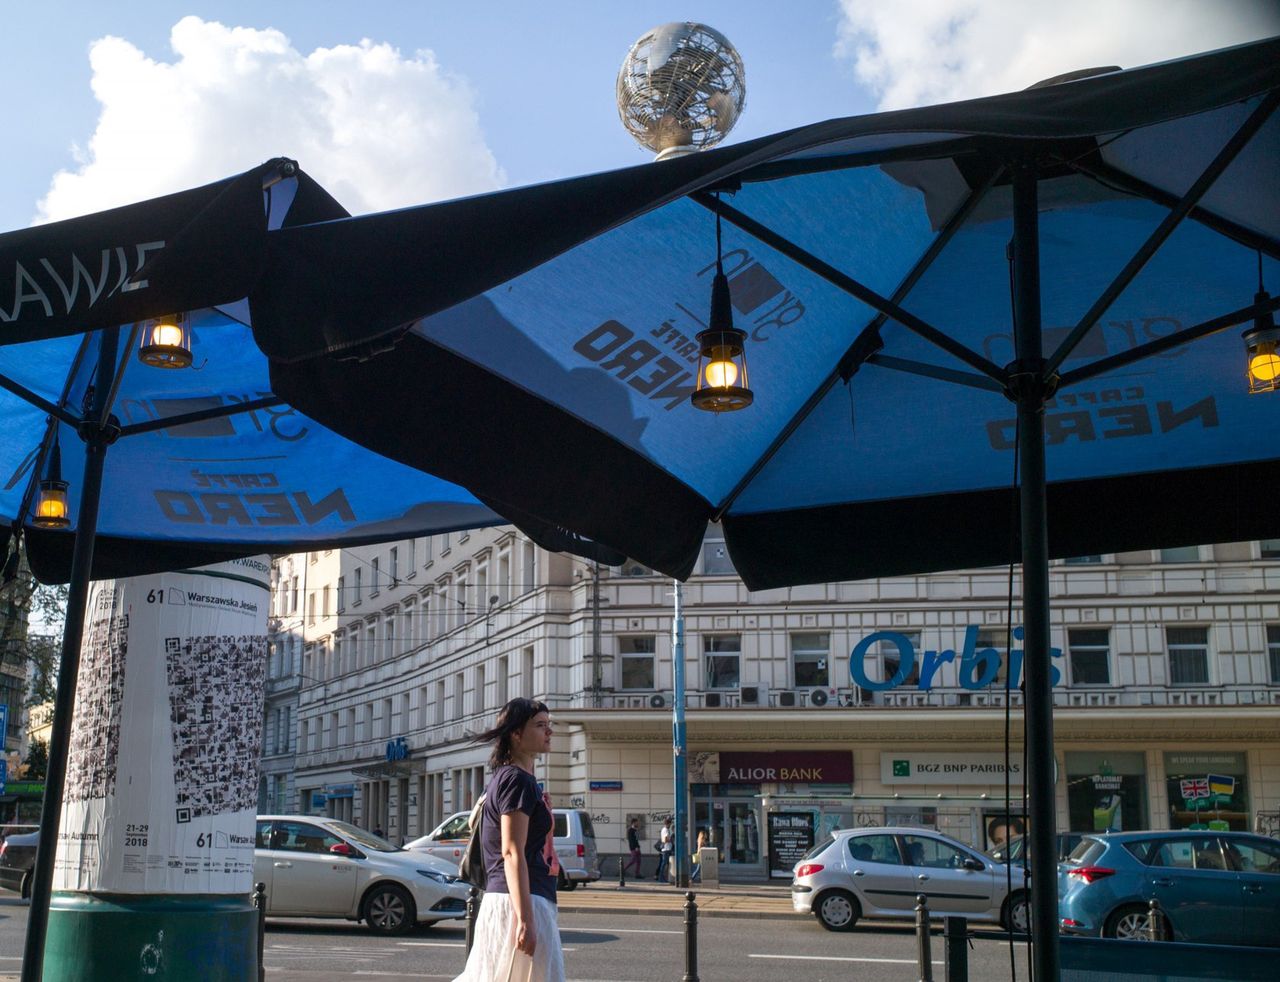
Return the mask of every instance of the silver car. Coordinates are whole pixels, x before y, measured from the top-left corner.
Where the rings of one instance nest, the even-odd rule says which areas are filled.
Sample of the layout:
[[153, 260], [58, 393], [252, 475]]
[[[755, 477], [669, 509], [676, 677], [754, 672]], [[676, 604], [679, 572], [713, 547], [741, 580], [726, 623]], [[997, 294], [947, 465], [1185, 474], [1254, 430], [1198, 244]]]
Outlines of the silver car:
[[464, 918], [468, 886], [456, 876], [456, 867], [428, 855], [408, 852], [381, 838], [345, 822], [316, 816], [258, 816], [254, 871], [255, 881], [266, 884], [267, 915], [275, 917], [343, 918], [363, 921], [376, 934], [397, 934], [441, 920]]
[[913, 917], [917, 894], [926, 894], [932, 916], [961, 915], [974, 922], [996, 922], [1024, 934], [1029, 923], [1029, 885], [1022, 867], [998, 862], [945, 835], [925, 829], [900, 827], [836, 830], [829, 839], [810, 850], [793, 868], [792, 903], [797, 912], [812, 912], [826, 930], [850, 931], [861, 917]]

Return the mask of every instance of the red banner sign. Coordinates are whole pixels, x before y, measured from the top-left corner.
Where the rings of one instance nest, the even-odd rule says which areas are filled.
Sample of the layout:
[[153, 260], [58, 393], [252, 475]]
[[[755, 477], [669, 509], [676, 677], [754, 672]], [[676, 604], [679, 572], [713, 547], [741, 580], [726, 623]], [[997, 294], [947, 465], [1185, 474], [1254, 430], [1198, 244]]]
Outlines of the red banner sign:
[[765, 782], [798, 783], [853, 783], [853, 764], [851, 751], [774, 751], [770, 752], [720, 752], [720, 782], [727, 784], [755, 784]]

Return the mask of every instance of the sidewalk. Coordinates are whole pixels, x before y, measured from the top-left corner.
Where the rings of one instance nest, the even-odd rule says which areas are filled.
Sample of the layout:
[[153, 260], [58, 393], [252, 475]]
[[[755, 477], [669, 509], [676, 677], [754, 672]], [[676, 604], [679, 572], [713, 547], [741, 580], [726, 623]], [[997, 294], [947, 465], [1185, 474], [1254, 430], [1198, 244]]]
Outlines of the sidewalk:
[[[619, 887], [616, 879], [603, 879], [588, 886], [580, 886], [572, 891], [560, 891], [557, 898], [559, 910], [563, 913], [679, 914], [683, 911], [686, 891], [648, 879], [628, 880], [626, 887]], [[718, 887], [707, 887], [702, 884], [693, 884], [690, 888], [695, 894], [699, 917], [732, 917], [755, 918], [763, 917], [802, 918], [808, 916], [793, 911], [789, 883], [781, 884], [722, 884]]]

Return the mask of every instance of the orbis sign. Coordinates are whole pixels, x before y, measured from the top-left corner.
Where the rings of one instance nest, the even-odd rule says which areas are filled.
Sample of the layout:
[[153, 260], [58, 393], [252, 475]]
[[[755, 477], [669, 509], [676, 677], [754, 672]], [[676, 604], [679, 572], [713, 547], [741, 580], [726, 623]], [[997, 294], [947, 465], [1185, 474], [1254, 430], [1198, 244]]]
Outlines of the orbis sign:
[[[991, 647], [977, 649], [978, 625], [969, 625], [965, 630], [964, 642], [959, 657], [954, 650], [927, 650], [919, 654], [910, 638], [901, 633], [889, 631], [876, 632], [862, 639], [850, 653], [850, 672], [853, 683], [869, 691], [886, 691], [899, 687], [911, 677], [918, 667], [917, 689], [928, 692], [935, 686], [937, 675], [944, 665], [957, 664], [958, 685], [969, 690], [984, 690], [998, 680], [1003, 661], [1000, 652]], [[884, 680], [873, 680], [866, 673], [865, 656], [879, 642], [887, 642], [897, 647], [899, 664], [896, 674]], [[1022, 650], [1015, 648], [1009, 652], [1008, 686], [1015, 689], [1019, 686], [1024, 655]], [[1061, 681], [1061, 672], [1051, 664], [1051, 684], [1056, 685]], [[1012, 633], [1016, 643], [1024, 639], [1023, 627], [1015, 627]], [[1061, 648], [1050, 648], [1050, 658], [1062, 658]]]

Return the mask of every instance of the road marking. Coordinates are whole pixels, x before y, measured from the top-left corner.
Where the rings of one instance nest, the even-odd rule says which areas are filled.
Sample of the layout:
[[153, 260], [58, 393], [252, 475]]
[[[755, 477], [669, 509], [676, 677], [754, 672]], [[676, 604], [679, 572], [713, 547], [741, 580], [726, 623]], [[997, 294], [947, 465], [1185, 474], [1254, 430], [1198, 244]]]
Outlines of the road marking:
[[[790, 960], [819, 961], [851, 963], [902, 964], [914, 965], [918, 963], [916, 959], [906, 959], [863, 957], [824, 956], [768, 954], [749, 954], [748, 957], [759, 959]], [[942, 960], [934, 960], [931, 964], [944, 965]]]
[[677, 935], [683, 935], [684, 931], [674, 930], [640, 929], [600, 928], [570, 928], [561, 928], [562, 934], [565, 930], [582, 934], [608, 934], [625, 933], [648, 934]]
[[456, 948], [461, 948], [465, 946], [465, 942], [441, 942], [419, 941], [402, 941], [396, 943], [401, 946], [416, 947], [433, 947]]

